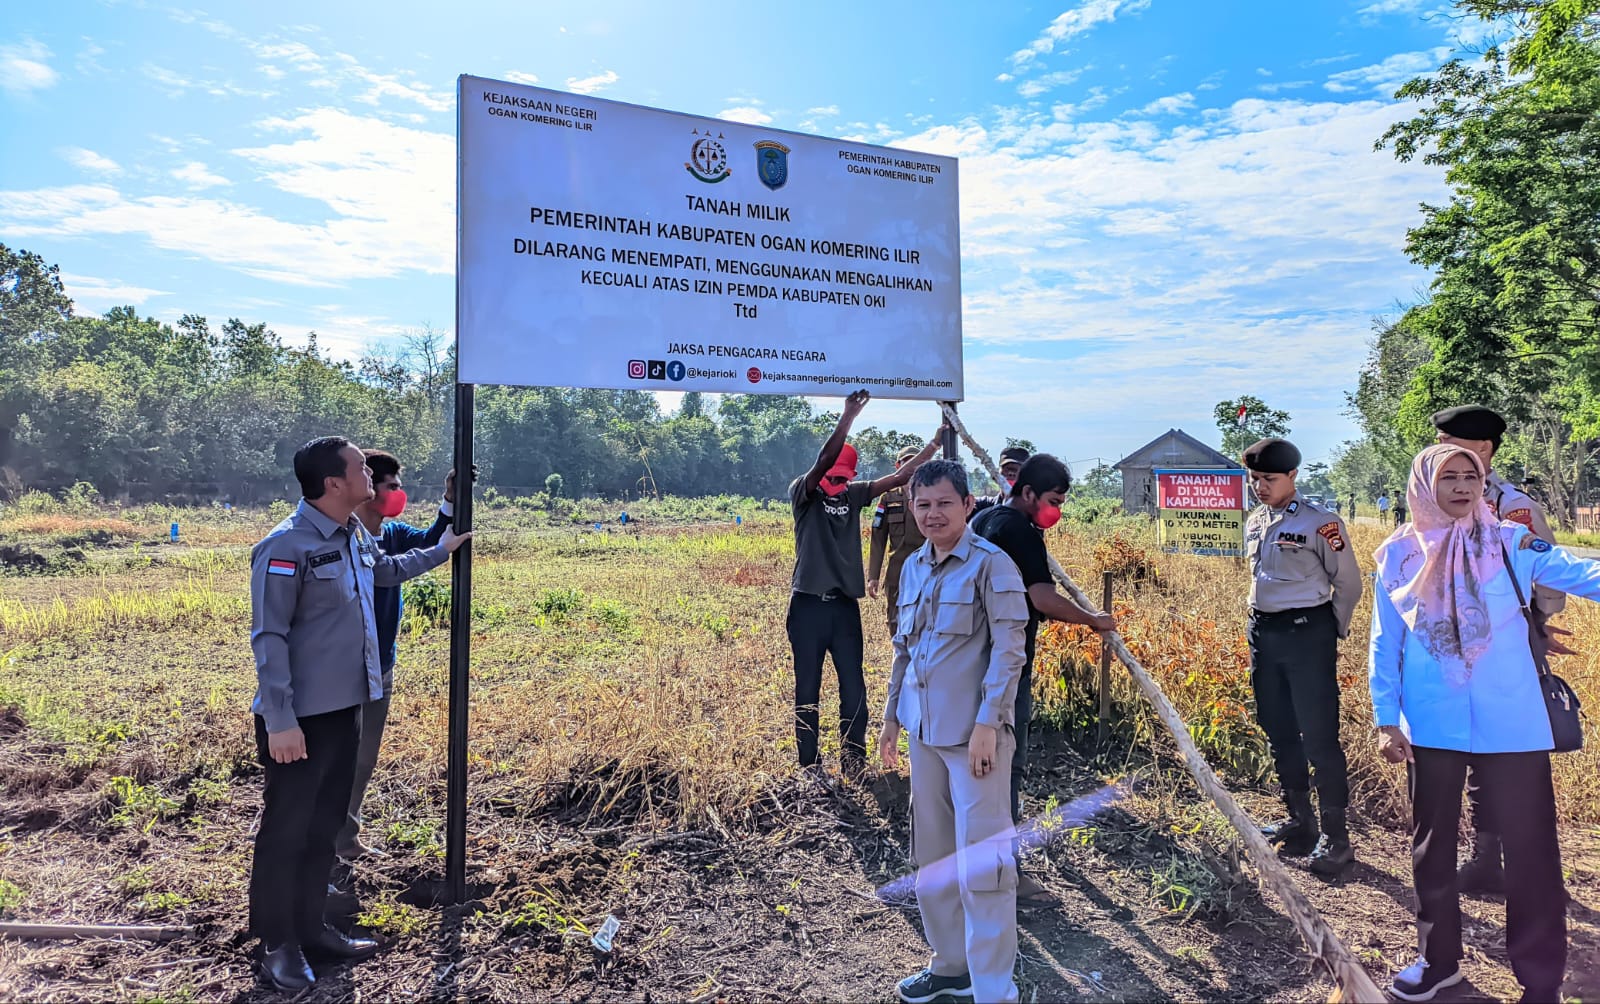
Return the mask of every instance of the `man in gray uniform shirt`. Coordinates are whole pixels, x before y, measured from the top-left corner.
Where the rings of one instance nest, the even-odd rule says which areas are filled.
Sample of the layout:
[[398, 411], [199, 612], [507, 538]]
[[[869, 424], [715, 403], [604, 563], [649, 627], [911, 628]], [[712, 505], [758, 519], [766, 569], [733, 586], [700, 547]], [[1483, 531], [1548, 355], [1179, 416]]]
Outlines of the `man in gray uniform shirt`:
[[971, 994], [978, 1002], [1017, 1001], [1019, 992], [1012, 976], [1017, 952], [1016, 905], [1017, 871], [1011, 842], [1010, 765], [1016, 750], [1015, 711], [1017, 689], [1026, 657], [1027, 593], [1015, 564], [999, 546], [975, 534], [967, 524], [973, 504], [963, 467], [953, 460], [925, 462], [912, 477], [911, 498], [914, 515], [927, 542], [907, 560], [902, 577], [895, 652], [878, 751], [886, 769], [897, 767], [900, 732], [907, 732], [911, 766], [912, 846], [917, 867], [916, 890], [925, 933], [933, 953], [928, 967], [897, 984], [897, 997], [908, 1004], [925, 1004], [942, 996]]
[[337, 833], [344, 822], [353, 784], [362, 703], [383, 696], [373, 594], [375, 586], [391, 586], [435, 568], [472, 535], [446, 531], [439, 545], [393, 557], [384, 554], [353, 513], [375, 493], [362, 451], [342, 437], [324, 437], [307, 443], [294, 456], [294, 470], [304, 496], [295, 512], [255, 546], [251, 554], [252, 642], [259, 684], [253, 704], [258, 755], [265, 771], [262, 815], [255, 843], [249, 893], [251, 931], [261, 939], [263, 978], [278, 990], [299, 991], [316, 982], [307, 960], [354, 961], [376, 953], [375, 941], [348, 938], [323, 919]]
[[[1339, 741], [1339, 687], [1336, 671], [1337, 640], [1346, 637], [1364, 582], [1341, 517], [1303, 499], [1294, 486], [1301, 454], [1289, 441], [1274, 438], [1258, 441], [1243, 453], [1254, 495], [1262, 502], [1246, 522], [1246, 550], [1251, 573], [1249, 643], [1258, 722], [1267, 736], [1290, 817], [1262, 831], [1288, 854], [1311, 853], [1310, 866], [1317, 874], [1335, 876], [1355, 860], [1347, 829], [1348, 784], [1346, 759]], [[1311, 804], [1308, 762], [1315, 771], [1321, 826]]]

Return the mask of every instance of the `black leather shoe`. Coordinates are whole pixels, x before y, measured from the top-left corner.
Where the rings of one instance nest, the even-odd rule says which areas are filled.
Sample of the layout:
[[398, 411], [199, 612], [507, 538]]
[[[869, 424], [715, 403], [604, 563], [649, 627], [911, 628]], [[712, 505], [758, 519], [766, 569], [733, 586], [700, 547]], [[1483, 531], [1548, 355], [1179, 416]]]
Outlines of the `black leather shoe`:
[[361, 906], [358, 897], [352, 892], [341, 889], [333, 883], [328, 883], [327, 896], [325, 907], [325, 915], [336, 918], [345, 918], [353, 916], [361, 911]]
[[377, 942], [369, 939], [351, 938], [332, 927], [325, 924], [320, 932], [305, 940], [303, 947], [305, 957], [314, 961], [327, 962], [352, 962], [366, 959], [375, 955], [379, 947]]
[[315, 983], [315, 977], [300, 946], [291, 942], [276, 947], [268, 946], [263, 942], [262, 947], [261, 967], [263, 981], [276, 989], [289, 992], [297, 992], [305, 989]]

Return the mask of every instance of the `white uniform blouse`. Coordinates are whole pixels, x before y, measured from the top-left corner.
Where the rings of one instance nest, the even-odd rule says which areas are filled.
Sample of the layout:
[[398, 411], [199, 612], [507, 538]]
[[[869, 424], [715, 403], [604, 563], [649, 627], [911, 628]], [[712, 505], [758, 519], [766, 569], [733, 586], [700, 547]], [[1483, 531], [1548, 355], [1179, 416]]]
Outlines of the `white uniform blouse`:
[[[1491, 644], [1466, 681], [1453, 684], [1407, 626], [1380, 583], [1375, 593], [1369, 652], [1369, 680], [1376, 724], [1381, 727], [1399, 725], [1416, 746], [1476, 753], [1501, 753], [1549, 750], [1554, 744], [1528, 638], [1528, 630], [1510, 576], [1503, 570], [1483, 586], [1491, 623]], [[1600, 601], [1600, 562], [1582, 559], [1531, 536], [1527, 527], [1506, 521], [1500, 530], [1524, 597], [1534, 584]]]

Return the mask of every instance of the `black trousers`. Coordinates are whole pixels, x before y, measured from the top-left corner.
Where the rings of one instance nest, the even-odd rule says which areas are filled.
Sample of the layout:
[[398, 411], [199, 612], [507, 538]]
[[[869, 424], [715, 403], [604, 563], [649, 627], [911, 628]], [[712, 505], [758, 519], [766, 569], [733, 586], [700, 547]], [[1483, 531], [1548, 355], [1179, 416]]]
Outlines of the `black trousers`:
[[1310, 791], [1313, 767], [1320, 808], [1347, 808], [1349, 795], [1346, 758], [1339, 741], [1339, 687], [1336, 672], [1337, 623], [1330, 603], [1318, 607], [1272, 613], [1252, 612], [1248, 636], [1252, 663], [1251, 676], [1257, 709], [1257, 720], [1267, 736], [1281, 786], [1287, 791]]
[[828, 600], [806, 593], [792, 593], [786, 626], [794, 658], [796, 734], [799, 763], [804, 767], [818, 763], [819, 705], [824, 657], [831, 654], [837, 676], [840, 701], [840, 732], [844, 746], [844, 758], [865, 764], [865, 738], [868, 718], [863, 670], [863, 637], [858, 600], [846, 596]]
[[1012, 761], [1010, 775], [1010, 801], [1013, 823], [1020, 823], [1022, 818], [1020, 793], [1028, 758], [1031, 713], [1033, 709], [1032, 680], [1033, 657], [1030, 652], [1020, 677], [1014, 706], [1016, 748]]
[[1479, 779], [1482, 794], [1502, 828], [1507, 890], [1507, 951], [1517, 980], [1528, 990], [1551, 992], [1563, 983], [1567, 953], [1566, 900], [1556, 825], [1555, 803], [1548, 752], [1482, 754], [1414, 747], [1415, 762], [1407, 768], [1413, 811], [1413, 877], [1418, 900], [1419, 950], [1431, 965], [1449, 968], [1462, 958], [1461, 921], [1457, 884], [1457, 845], [1462, 789], [1469, 765]]
[[249, 889], [250, 926], [253, 933], [271, 946], [303, 941], [322, 929], [328, 881], [335, 859], [335, 840], [345, 821], [351, 795], [360, 735], [360, 707], [298, 718], [305, 738], [307, 757], [289, 764], [279, 764], [270, 757], [265, 721], [255, 716], [257, 753], [265, 771], [262, 817], [255, 842]]

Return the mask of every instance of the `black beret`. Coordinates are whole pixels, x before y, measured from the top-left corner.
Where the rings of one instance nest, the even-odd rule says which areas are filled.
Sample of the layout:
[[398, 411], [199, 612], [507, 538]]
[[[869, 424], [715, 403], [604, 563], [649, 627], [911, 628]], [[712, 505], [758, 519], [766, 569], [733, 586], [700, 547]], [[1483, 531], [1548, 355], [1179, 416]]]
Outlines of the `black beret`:
[[1000, 464], [1013, 461], [1020, 463], [1025, 462], [1030, 456], [1030, 452], [1022, 447], [1011, 446], [1003, 449], [1000, 454]]
[[1480, 405], [1466, 405], [1437, 412], [1432, 417], [1433, 424], [1441, 432], [1460, 439], [1499, 442], [1506, 429], [1506, 422], [1498, 413]]
[[1266, 438], [1255, 443], [1245, 450], [1242, 457], [1245, 467], [1250, 470], [1262, 473], [1285, 474], [1297, 469], [1301, 461], [1301, 453], [1291, 442], [1280, 438]]

